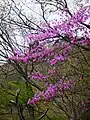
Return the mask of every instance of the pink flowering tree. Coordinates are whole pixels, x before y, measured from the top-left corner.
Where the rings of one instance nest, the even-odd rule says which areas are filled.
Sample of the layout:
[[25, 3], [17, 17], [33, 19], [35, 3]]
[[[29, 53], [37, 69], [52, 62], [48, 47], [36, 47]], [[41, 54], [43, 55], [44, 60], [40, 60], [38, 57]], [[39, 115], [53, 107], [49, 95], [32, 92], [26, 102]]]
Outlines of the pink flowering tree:
[[[56, 108], [56, 112], [59, 111], [58, 114], [61, 113], [65, 115], [65, 116], [66, 117], [62, 119], [74, 120], [78, 120], [83, 119], [84, 113], [84, 111], [88, 109], [87, 104], [90, 103], [86, 101], [86, 97], [89, 101], [88, 95], [89, 96], [89, 85], [88, 79], [90, 74], [88, 72], [88, 66], [90, 66], [89, 62], [87, 61], [90, 59], [85, 56], [90, 52], [90, 25], [89, 27], [90, 19], [90, 6], [84, 7], [79, 10], [73, 14], [71, 14], [67, 6], [67, 5], [66, 1], [64, 1], [66, 6], [62, 9], [61, 8], [55, 13], [59, 14], [60, 18], [59, 20], [54, 20], [49, 22], [44, 18], [44, 14], [43, 13], [44, 22], [39, 22], [39, 28], [30, 31], [25, 37], [25, 41], [24, 46], [22, 44], [21, 46], [17, 48], [18, 47], [13, 46], [13, 44], [8, 44], [10, 48], [11, 52], [8, 55], [8, 63], [14, 66], [14, 67], [19, 73], [23, 78], [25, 80], [26, 88], [29, 90], [30, 94], [25, 104], [26, 109], [27, 108], [30, 115], [30, 119], [34, 120], [36, 116], [35, 116], [37, 111], [38, 113], [38, 120], [42, 119], [47, 116], [47, 119], [51, 119], [48, 115], [48, 111], [52, 109], [51, 108], [50, 105]], [[21, 120], [25, 120], [25, 118], [23, 114], [24, 109], [22, 109], [19, 103], [19, 97], [20, 91], [16, 91], [16, 98], [15, 100], [18, 112], [19, 118]], [[45, 113], [41, 112], [42, 108], [41, 109], [40, 105], [44, 106], [46, 110]], [[42, 6], [42, 11], [44, 11], [43, 7]], [[1, 36], [4, 41], [6, 42], [2, 36]], [[40, 2], [41, 6], [43, 5]], [[79, 108], [83, 108], [82, 110]], [[86, 104], [86, 107], [82, 107], [85, 106]]]
[[[81, 9], [75, 13], [71, 15], [68, 10], [63, 11], [62, 10], [60, 14], [64, 14], [65, 15], [65, 19], [64, 20], [60, 19], [59, 22], [55, 21], [51, 23], [43, 23], [45, 22], [40, 23], [41, 30], [40, 28], [32, 33], [31, 33], [26, 36], [26, 44], [23, 49], [22, 51], [13, 48], [12, 56], [11, 54], [8, 58], [8, 60], [12, 63], [17, 63], [21, 64], [22, 63], [27, 66], [29, 65], [30, 66], [30, 70], [25, 72], [27, 73], [22, 75], [31, 88], [33, 94], [32, 95], [27, 102], [27, 106], [35, 107], [38, 103], [43, 102], [43, 104], [49, 104], [49, 102], [54, 102], [54, 104], [58, 107], [66, 114], [69, 119], [79, 119], [79, 115], [76, 110], [77, 105], [74, 102], [74, 93], [76, 96], [75, 89], [78, 89], [77, 82], [77, 80], [75, 81], [76, 78], [73, 78], [63, 74], [60, 74], [60, 64], [64, 64], [68, 62], [72, 62], [73, 57], [71, 57], [73, 51], [77, 48], [80, 50], [82, 49], [88, 51], [90, 51], [89, 45], [89, 41], [90, 37], [89, 34], [89, 30], [90, 26], [88, 25], [90, 21], [90, 8], [89, 6]], [[67, 100], [70, 105], [67, 107], [65, 106]], [[78, 74], [80, 78], [78, 79], [84, 79], [80, 77], [82, 76], [84, 75], [78, 73]], [[59, 101], [60, 102], [63, 101], [63, 106], [59, 105]], [[37, 92], [36, 93], [33, 89], [34, 86], [36, 90], [37, 88]], [[68, 109], [69, 107], [70, 111], [67, 112], [66, 109]], [[70, 107], [70, 106], [71, 106], [71, 110]]]

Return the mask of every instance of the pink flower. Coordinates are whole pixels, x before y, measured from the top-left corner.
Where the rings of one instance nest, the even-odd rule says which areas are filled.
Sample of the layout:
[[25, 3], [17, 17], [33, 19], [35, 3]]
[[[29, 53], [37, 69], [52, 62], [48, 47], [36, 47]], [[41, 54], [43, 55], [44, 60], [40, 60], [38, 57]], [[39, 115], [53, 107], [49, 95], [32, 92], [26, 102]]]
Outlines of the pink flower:
[[55, 59], [59, 61], [64, 61], [65, 59], [66, 58], [62, 55], [58, 55], [60, 56], [54, 56], [54, 60]]
[[14, 49], [13, 52], [15, 56], [20, 54], [20, 51], [18, 49]]
[[48, 78], [48, 76], [46, 76], [40, 73], [41, 72], [35, 72], [37, 73], [33, 73], [30, 75], [32, 79], [34, 79], [43, 80]]
[[48, 70], [48, 74], [51, 75], [55, 74], [56, 72], [56, 70], [52, 69], [53, 70]]
[[57, 61], [54, 57], [54, 59], [52, 59], [49, 61], [50, 65], [54, 65], [58, 62]]
[[82, 45], [86, 45], [84, 46], [88, 45], [89, 41], [88, 39], [83, 39], [85, 40], [81, 40], [80, 43]]

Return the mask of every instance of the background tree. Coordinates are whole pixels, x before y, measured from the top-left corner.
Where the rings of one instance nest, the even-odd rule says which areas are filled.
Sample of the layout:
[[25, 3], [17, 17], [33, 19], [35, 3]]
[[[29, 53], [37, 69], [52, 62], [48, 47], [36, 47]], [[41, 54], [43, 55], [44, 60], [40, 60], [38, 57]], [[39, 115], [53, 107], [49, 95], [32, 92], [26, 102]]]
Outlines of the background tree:
[[[8, 73], [10, 73], [14, 70], [16, 70], [19, 74], [21, 81], [24, 80], [23, 82], [19, 83], [8, 82], [11, 91], [8, 91], [7, 86], [5, 89], [3, 85], [3, 90], [5, 93], [13, 96], [14, 101], [10, 101], [16, 107], [18, 115], [19, 115], [19, 119], [22, 120], [26, 119], [27, 114], [23, 114], [27, 112], [30, 114], [30, 119], [34, 120], [36, 116], [40, 117], [37, 119], [46, 119], [44, 118], [50, 119], [47, 114], [49, 110], [52, 114], [52, 112], [54, 108], [52, 110], [52, 105], [57, 109], [53, 112], [59, 111], [57, 114], [58, 117], [60, 112], [61, 113], [63, 117], [63, 118], [60, 119], [70, 119], [71, 116], [73, 120], [74, 119], [82, 119], [83, 113], [81, 114], [80, 115], [81, 111], [79, 111], [80, 103], [82, 101], [88, 96], [88, 92], [87, 92], [89, 88], [88, 82], [89, 76], [88, 72], [89, 70], [89, 60], [88, 53], [90, 49], [89, 46], [83, 46], [84, 43], [81, 42], [81, 44], [76, 44], [74, 48], [68, 55], [69, 56], [66, 62], [58, 62], [59, 60], [63, 61], [64, 60], [63, 55], [61, 60], [61, 56], [57, 56], [54, 60], [50, 61], [50, 65], [47, 65], [45, 60], [46, 57], [46, 61], [48, 57], [53, 59], [53, 55], [48, 56], [44, 51], [42, 48], [41, 51], [43, 50], [43, 54], [45, 54], [45, 58], [43, 58], [42, 58], [40, 62], [36, 62], [35, 65], [33, 60], [32, 62], [32, 59], [27, 62], [26, 56], [22, 56], [26, 54], [32, 50], [39, 47], [43, 48], [43, 43], [40, 47], [40, 43], [33, 41], [29, 43], [27, 42], [25, 37], [28, 33], [32, 33], [26, 37], [30, 39], [30, 36], [36, 35], [33, 37], [37, 38], [38, 34], [41, 36], [41, 34], [39, 33], [45, 34], [43, 30], [44, 29], [45, 30], [49, 29], [48, 33], [51, 32], [52, 26], [49, 21], [47, 16], [51, 13], [54, 14], [60, 12], [59, 10], [63, 10], [63, 16], [65, 11], [68, 11], [67, 12], [71, 18], [72, 14], [69, 10], [66, 1], [36, 1], [36, 3], [40, 5], [41, 13], [41, 19], [42, 21], [40, 26], [37, 22], [37, 21], [27, 17], [27, 16], [17, 5], [14, 1], [4, 1], [4, 2], [6, 6], [4, 10], [6, 11], [1, 14], [1, 29], [0, 27], [1, 33], [0, 35], [1, 39], [1, 44], [0, 42], [1, 49], [0, 53], [2, 57], [1, 61], [5, 61], [9, 65], [5, 65], [10, 67], [10, 64], [13, 68], [9, 69]], [[66, 84], [68, 80], [66, 79], [73, 79], [73, 80], [75, 87], [67, 92], [64, 91], [64, 96], [60, 95], [55, 98], [56, 99], [51, 100], [51, 106], [48, 104], [46, 108], [46, 111], [42, 109], [43, 104], [40, 108], [40, 104], [32, 105], [33, 104], [27, 105], [28, 98], [32, 98], [32, 97], [37, 90], [37, 92], [45, 90], [44, 88], [46, 87], [46, 90], [53, 87], [44, 85], [46, 82], [34, 82], [37, 81], [32, 79], [36, 77], [37, 79], [46, 78], [46, 76], [42, 76], [42, 74], [33, 74], [33, 72], [37, 73], [37, 71], [43, 72], [43, 74], [47, 74], [48, 69], [52, 70], [56, 69], [58, 73], [55, 73], [55, 76], [50, 76], [49, 80], [47, 78], [48, 83], [52, 83], [52, 86], [57, 84], [58, 83], [60, 78], [66, 82], [63, 84]], [[54, 50], [53, 54], [57, 54], [61, 51], [65, 50], [63, 47], [65, 47], [67, 52], [70, 52], [67, 50], [72, 48], [70, 46], [69, 49], [66, 43], [66, 47], [62, 41], [67, 41], [65, 42], [70, 44], [70, 40], [69, 36], [65, 35], [63, 36], [57, 35], [56, 31], [54, 31], [54, 36], [50, 39], [49, 40], [50, 36], [49, 37], [44, 45], [48, 46], [48, 43], [51, 47], [50, 48], [46, 47], [46, 50], [51, 53], [52, 53], [51, 48]], [[8, 76], [7, 72], [4, 69], [5, 68], [1, 66], [1, 70]], [[58, 42], [60, 46], [62, 42], [63, 44], [62, 49], [57, 47], [56, 49]], [[20, 60], [16, 58], [20, 54], [22, 59]], [[90, 27], [85, 23], [80, 23], [87, 27]], [[83, 38], [77, 38], [79, 42], [80, 41], [84, 39]], [[15, 89], [14, 94], [11, 92], [13, 88]], [[52, 66], [55, 62], [57, 63], [54, 67]], [[48, 75], [52, 74], [49, 72], [55, 72], [53, 71], [49, 71]], [[48, 6], [52, 6], [52, 10], [51, 7], [49, 10]], [[82, 80], [86, 80], [83, 83]], [[9, 57], [11, 54], [11, 58]], [[23, 87], [25, 88], [23, 91]], [[55, 25], [57, 22], [56, 20]], [[20, 33], [19, 35], [17, 34]], [[28, 49], [29, 51], [26, 50]], [[28, 78], [31, 77], [33, 78]], [[56, 117], [56, 112], [55, 115]]]

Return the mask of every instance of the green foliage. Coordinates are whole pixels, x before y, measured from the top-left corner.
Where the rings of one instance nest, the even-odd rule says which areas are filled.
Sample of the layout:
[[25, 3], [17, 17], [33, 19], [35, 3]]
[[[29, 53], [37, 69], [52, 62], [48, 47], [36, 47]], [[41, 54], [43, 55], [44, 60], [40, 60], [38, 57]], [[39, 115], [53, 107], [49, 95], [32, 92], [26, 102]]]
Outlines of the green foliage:
[[16, 90], [20, 90], [19, 98], [19, 102], [22, 104], [26, 104], [29, 98], [31, 98], [33, 94], [31, 89], [29, 84], [28, 86], [27, 83], [21, 82], [23, 81], [16, 83], [18, 82], [15, 82], [9, 81], [8, 84], [11, 88], [11, 91], [9, 90], [7, 91], [13, 92], [12, 91], [13, 88], [14, 93], [18, 91]]
[[[1, 84], [0, 89], [1, 87], [0, 92], [0, 120], [18, 120], [17, 114], [16, 101], [16, 96], [20, 90], [20, 93], [18, 97], [18, 101], [21, 107], [24, 108], [26, 107], [28, 99], [32, 97], [33, 93], [32, 95], [32, 91], [30, 87], [27, 83], [25, 83], [22, 81], [16, 82], [18, 81], [8, 81], [8, 83], [6, 84], [2, 83], [4, 84]], [[12, 110], [12, 114], [11, 112]]]

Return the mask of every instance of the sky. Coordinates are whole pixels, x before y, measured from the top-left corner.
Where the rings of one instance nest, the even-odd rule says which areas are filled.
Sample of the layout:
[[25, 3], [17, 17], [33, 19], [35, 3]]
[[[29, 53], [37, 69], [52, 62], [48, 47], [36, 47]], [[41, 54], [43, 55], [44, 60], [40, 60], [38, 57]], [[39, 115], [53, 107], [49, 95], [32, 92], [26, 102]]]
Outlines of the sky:
[[[41, 9], [41, 8], [39, 4], [36, 4], [35, 0], [19, 0], [21, 1], [17, 0], [14, 0], [18, 5], [19, 8], [22, 9], [23, 13], [24, 13], [28, 16], [31, 17], [35, 18], [33, 17], [37, 18], [37, 20], [43, 19], [41, 17], [42, 12]], [[83, 6], [90, 5], [90, 0], [66, 0], [68, 4], [68, 6], [70, 10], [72, 13], [78, 9], [79, 9], [79, 8], [82, 4]], [[49, 15], [49, 19], [53, 17], [54, 16], [50, 16], [50, 14], [48, 15], [47, 13], [47, 19]], [[45, 0], [41, 0], [43, 1]], [[78, 2], [78, 6], [77, 4]], [[51, 7], [50, 5], [49, 7]]]
[[[41, 17], [42, 13], [40, 4], [36, 4], [35, 0], [20, 0], [20, 2], [19, 6], [18, 7], [23, 10], [21, 11], [29, 18], [33, 18], [31, 19], [35, 20], [35, 24], [37, 22], [38, 24], [38, 22], [43, 20], [42, 15]], [[71, 12], [72, 13], [73, 13], [79, 9], [80, 7], [80, 6], [84, 5], [82, 6], [86, 6], [90, 5], [90, 0], [66, 0], [68, 5], [68, 7]], [[56, 12], [55, 14], [53, 13], [49, 13], [51, 14], [46, 14], [45, 18], [46, 18], [47, 21], [52, 21], [50, 20], [58, 19], [59, 18], [57, 14], [56, 16]], [[48, 12], [50, 10], [51, 6], [48, 6], [47, 9], [49, 9]], [[19, 1], [17, 0], [15, 0], [18, 5], [18, 3]], [[55, 9], [54, 6], [53, 9]], [[43, 1], [45, 0], [41, 0]]]
[[[25, 15], [30, 18], [36, 18], [37, 20], [38, 21], [39, 21], [43, 18], [41, 16], [42, 12], [39, 4], [36, 4], [35, 0], [14, 0], [18, 7], [19, 8], [20, 8]], [[79, 10], [79, 8], [82, 4], [83, 6], [90, 5], [90, 0], [66, 0], [68, 4], [68, 6], [70, 10], [72, 13], [76, 11], [78, 8]], [[53, 16], [53, 14], [49, 15], [51, 14], [47, 14], [46, 19], [50, 19], [49, 20], [54, 18], [55, 16], [55, 18], [58, 17], [54, 14]], [[0, 6], [1, 7], [3, 3], [2, 1], [4, 0], [0, 0], [1, 5]], [[49, 10], [51, 7], [52, 6], [49, 6]], [[8, 0], [9, 2], [12, 0]], [[41, 0], [43, 1], [45, 0]], [[77, 4], [78, 2], [78, 6]]]

